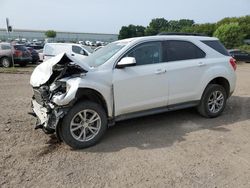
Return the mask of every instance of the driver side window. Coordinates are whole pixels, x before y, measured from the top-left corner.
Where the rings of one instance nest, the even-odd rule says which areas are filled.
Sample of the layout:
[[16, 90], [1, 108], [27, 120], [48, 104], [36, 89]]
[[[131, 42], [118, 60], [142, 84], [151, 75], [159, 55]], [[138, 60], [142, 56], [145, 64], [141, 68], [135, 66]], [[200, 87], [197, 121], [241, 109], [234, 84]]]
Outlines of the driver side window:
[[127, 57], [134, 57], [136, 60], [136, 65], [142, 65], [153, 64], [161, 62], [161, 42], [149, 42], [147, 43], [142, 44], [138, 46], [137, 46], [129, 52], [128, 53], [126, 56]]

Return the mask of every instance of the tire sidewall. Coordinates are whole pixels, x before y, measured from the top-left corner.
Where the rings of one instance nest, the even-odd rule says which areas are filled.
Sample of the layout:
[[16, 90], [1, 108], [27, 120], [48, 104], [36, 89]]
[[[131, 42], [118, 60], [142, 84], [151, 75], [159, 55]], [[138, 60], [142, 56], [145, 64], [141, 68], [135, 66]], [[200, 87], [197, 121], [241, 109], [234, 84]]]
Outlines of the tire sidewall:
[[[63, 141], [68, 145], [74, 149], [81, 149], [89, 147], [98, 143], [106, 131], [107, 127], [107, 116], [103, 108], [98, 104], [93, 102], [87, 101], [83, 102], [81, 102], [76, 104], [72, 107], [63, 119], [61, 126], [59, 129], [60, 135]], [[88, 141], [84, 142], [77, 141], [72, 135], [70, 131], [70, 125], [71, 121], [76, 114], [85, 109], [90, 109], [95, 111], [96, 112], [97, 112], [101, 119], [101, 125], [100, 129], [98, 133], [95, 137]]]
[[[226, 104], [227, 97], [225, 89], [221, 86], [216, 84], [211, 84], [213, 85], [209, 85], [204, 94], [204, 96], [202, 100], [203, 100], [202, 103], [203, 103], [203, 107], [207, 116], [213, 118], [218, 116], [224, 111]], [[222, 108], [216, 113], [214, 113], [210, 112], [208, 105], [208, 102], [209, 98], [213, 92], [216, 92], [214, 91], [219, 91], [223, 94], [224, 100], [224, 102]]]

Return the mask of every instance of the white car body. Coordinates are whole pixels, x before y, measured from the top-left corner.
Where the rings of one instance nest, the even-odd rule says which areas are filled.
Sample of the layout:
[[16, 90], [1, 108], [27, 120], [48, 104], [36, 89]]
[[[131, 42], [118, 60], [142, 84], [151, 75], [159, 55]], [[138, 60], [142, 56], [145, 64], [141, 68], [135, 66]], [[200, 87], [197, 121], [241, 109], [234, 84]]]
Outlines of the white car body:
[[[31, 77], [30, 84], [36, 89], [45, 85], [53, 74], [53, 68], [58, 64], [62, 65], [66, 62], [71, 62], [70, 64], [79, 66], [85, 71], [77, 76], [68, 76], [57, 81], [66, 83], [66, 92], [53, 94], [47, 103], [52, 109], [58, 107], [61, 109], [72, 106], [73, 101], [77, 101], [81, 92], [88, 91], [94, 95], [98, 95], [103, 102], [103, 107], [106, 110], [108, 119], [113, 122], [140, 116], [189, 107], [197, 106], [205, 90], [209, 83], [219, 82], [224, 81], [226, 84], [225, 88], [228, 97], [232, 94], [235, 88], [236, 80], [236, 76], [234, 68], [230, 63], [231, 57], [223, 54], [205, 44], [204, 41], [218, 41], [218, 39], [209, 37], [197, 36], [153, 36], [149, 37], [134, 38], [117, 41], [106, 46], [97, 51], [83, 61], [79, 63], [68, 54], [61, 54], [50, 60], [46, 64], [38, 66], [34, 71]], [[134, 60], [126, 55], [141, 46], [153, 43], [160, 44], [161, 54], [152, 54], [153, 59], [158, 56], [162, 58], [165, 52], [163, 52], [163, 43], [167, 41], [182, 41], [190, 43], [205, 53], [204, 57], [200, 58], [170, 61], [141, 65], [127, 66], [122, 68], [123, 62]], [[120, 48], [103, 62], [97, 66], [93, 66], [94, 58], [108, 50], [112, 45]], [[43, 121], [43, 126], [55, 129], [57, 125], [50, 125], [48, 120], [47, 114], [41, 116], [42, 113], [36, 113], [39, 117], [40, 121]], [[38, 111], [36, 95], [33, 100], [33, 106], [36, 106], [35, 112]], [[47, 110], [40, 104], [43, 112]], [[53, 83], [47, 87], [54, 88]], [[58, 110], [57, 114], [65, 113]], [[59, 119], [63, 117], [62, 115], [56, 117]], [[102, 60], [107, 56], [103, 56], [100, 60]], [[97, 64], [100, 61], [96, 60]]]
[[43, 49], [39, 49], [41, 50], [37, 50], [39, 57], [39, 62], [43, 62], [44, 58], [44, 56]]
[[88, 49], [88, 48], [84, 46], [79, 44], [69, 43], [46, 43], [43, 49], [44, 58], [44, 62], [45, 61], [49, 59], [51, 59], [50, 58], [62, 53], [66, 53], [74, 57], [80, 61], [82, 61], [85, 57], [90, 55], [91, 53]]

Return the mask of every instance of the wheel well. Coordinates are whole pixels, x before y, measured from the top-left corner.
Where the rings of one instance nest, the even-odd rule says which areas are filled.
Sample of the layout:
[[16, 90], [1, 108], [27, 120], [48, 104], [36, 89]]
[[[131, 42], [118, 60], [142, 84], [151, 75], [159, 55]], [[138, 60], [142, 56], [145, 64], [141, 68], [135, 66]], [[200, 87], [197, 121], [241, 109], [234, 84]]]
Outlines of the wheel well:
[[230, 94], [230, 85], [228, 81], [228, 80], [223, 77], [216, 77], [218, 78], [214, 78], [214, 79], [210, 81], [208, 85], [211, 84], [216, 84], [220, 85], [225, 88], [227, 96], [228, 98]]
[[0, 56], [0, 62], [3, 58], [7, 58], [10, 59], [10, 57], [6, 56], [2, 56], [1, 58]]
[[103, 107], [107, 115], [108, 115], [108, 110], [106, 102], [103, 96], [97, 91], [93, 89], [85, 88], [81, 88], [83, 89], [78, 89], [77, 93], [76, 94], [76, 100], [75, 102], [82, 100], [87, 100], [98, 103], [99, 104]]

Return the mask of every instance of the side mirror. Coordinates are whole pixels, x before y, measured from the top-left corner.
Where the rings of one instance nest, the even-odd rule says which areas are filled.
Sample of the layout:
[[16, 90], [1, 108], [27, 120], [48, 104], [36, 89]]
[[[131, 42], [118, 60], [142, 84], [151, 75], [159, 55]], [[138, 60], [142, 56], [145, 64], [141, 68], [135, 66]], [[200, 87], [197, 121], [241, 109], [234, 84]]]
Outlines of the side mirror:
[[117, 63], [116, 68], [124, 68], [130, 66], [135, 66], [136, 64], [136, 59], [133, 57], [125, 57], [121, 59], [120, 62]]

